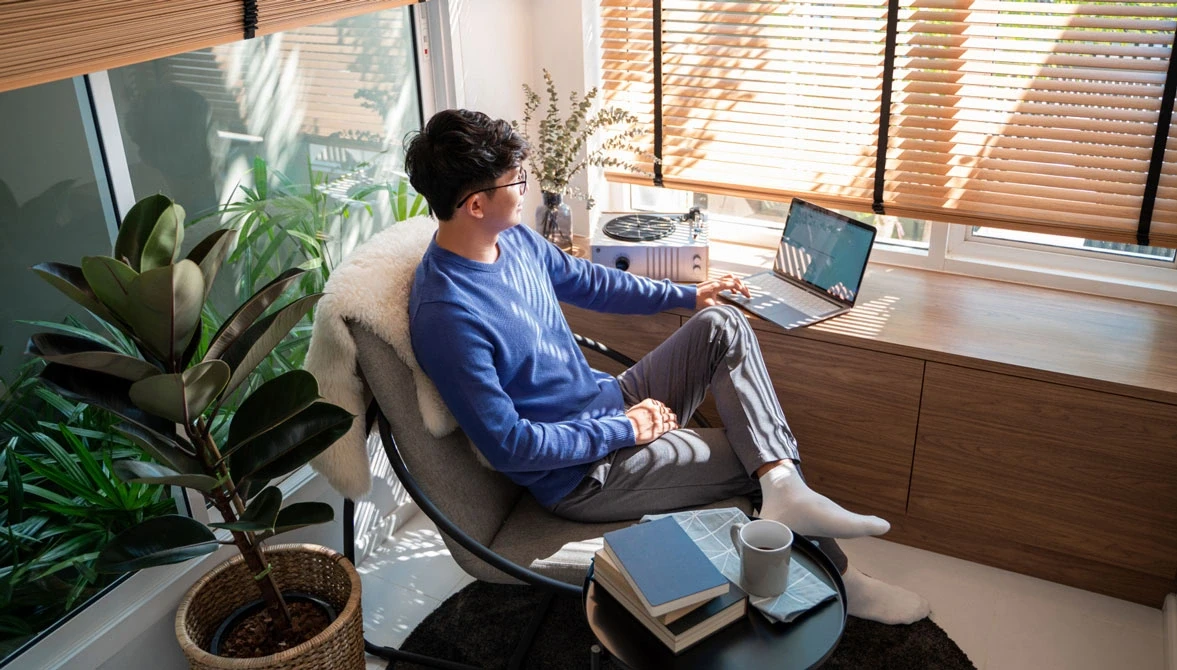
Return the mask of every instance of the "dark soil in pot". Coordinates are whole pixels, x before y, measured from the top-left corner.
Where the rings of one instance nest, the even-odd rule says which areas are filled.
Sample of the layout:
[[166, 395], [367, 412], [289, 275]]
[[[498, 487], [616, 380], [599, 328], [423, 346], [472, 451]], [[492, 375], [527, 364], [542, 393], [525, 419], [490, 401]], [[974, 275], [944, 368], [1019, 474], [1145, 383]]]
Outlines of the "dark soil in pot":
[[260, 599], [242, 606], [228, 616], [214, 634], [210, 644], [209, 652], [223, 657], [234, 658], [254, 658], [282, 652], [306, 641], [321, 633], [336, 618], [337, 613], [329, 603], [309, 594], [292, 592], [283, 592], [294, 623], [293, 628], [287, 631], [280, 631], [271, 612]]

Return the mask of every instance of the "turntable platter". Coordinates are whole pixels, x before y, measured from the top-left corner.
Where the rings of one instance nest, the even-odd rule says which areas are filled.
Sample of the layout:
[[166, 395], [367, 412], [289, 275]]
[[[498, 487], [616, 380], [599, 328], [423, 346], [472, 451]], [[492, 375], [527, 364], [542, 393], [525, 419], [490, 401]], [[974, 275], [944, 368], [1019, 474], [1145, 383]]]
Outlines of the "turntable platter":
[[602, 231], [608, 236], [614, 239], [635, 242], [654, 241], [665, 237], [673, 233], [676, 227], [675, 219], [663, 215], [643, 214], [629, 214], [615, 218], [604, 224]]

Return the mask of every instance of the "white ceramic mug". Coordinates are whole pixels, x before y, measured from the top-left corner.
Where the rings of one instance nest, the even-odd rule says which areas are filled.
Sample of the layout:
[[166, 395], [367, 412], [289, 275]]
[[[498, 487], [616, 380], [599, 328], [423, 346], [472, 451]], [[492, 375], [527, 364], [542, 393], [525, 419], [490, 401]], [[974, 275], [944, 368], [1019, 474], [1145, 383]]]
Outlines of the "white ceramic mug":
[[760, 597], [777, 596], [787, 590], [789, 567], [794, 533], [785, 525], [774, 520], [760, 519], [744, 524], [733, 524], [730, 529], [732, 542], [741, 560], [741, 587], [751, 595]]

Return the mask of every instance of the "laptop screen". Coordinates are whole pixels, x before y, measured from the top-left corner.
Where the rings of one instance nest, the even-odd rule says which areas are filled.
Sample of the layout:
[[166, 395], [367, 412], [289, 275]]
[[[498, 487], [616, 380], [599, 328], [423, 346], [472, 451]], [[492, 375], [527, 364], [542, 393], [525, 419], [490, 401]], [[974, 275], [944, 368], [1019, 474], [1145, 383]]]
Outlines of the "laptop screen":
[[849, 305], [854, 303], [865, 270], [876, 232], [874, 228], [837, 213], [798, 199], [793, 198], [774, 265], [774, 271], [779, 274], [806, 283]]

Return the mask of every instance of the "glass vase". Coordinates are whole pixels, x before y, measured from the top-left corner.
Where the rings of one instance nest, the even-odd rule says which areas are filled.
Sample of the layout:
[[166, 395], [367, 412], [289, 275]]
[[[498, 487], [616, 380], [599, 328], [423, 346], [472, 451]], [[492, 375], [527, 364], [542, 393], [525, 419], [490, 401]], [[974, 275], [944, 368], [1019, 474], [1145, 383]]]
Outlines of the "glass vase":
[[562, 195], [557, 193], [543, 192], [543, 204], [536, 209], [536, 230], [545, 238], [563, 251], [568, 252], [572, 251], [572, 222], [571, 211], [568, 205], [563, 202]]

